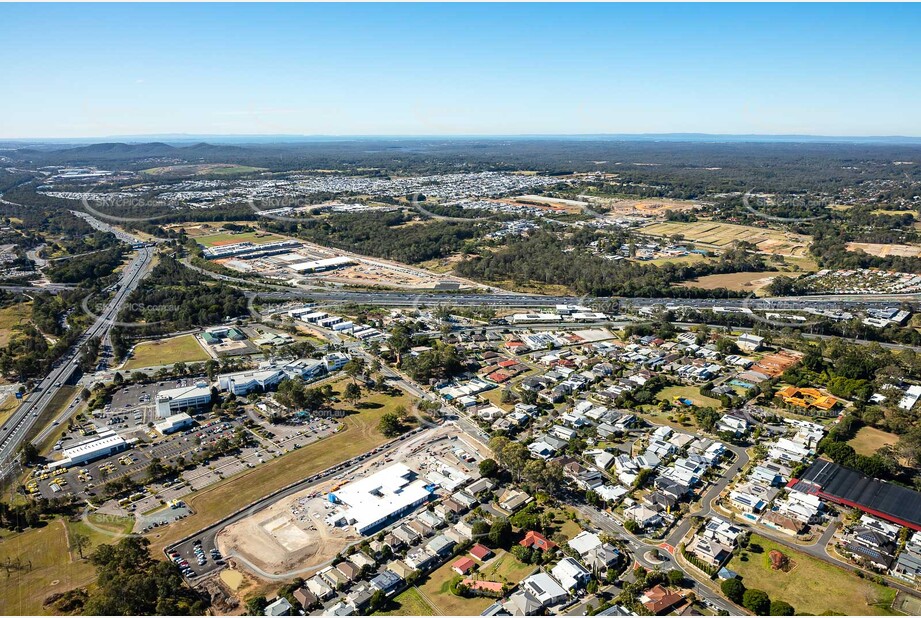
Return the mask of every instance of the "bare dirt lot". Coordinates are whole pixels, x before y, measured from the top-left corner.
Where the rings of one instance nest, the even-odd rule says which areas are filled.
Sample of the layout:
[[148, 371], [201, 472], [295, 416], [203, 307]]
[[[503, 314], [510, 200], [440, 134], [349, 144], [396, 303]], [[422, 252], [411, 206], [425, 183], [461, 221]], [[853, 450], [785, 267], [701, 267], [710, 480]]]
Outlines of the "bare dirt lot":
[[637, 199], [619, 198], [589, 198], [595, 203], [603, 205], [614, 215], [653, 216], [662, 216], [667, 210], [676, 211], [688, 211], [700, 209], [705, 205], [695, 201], [658, 198]]
[[721, 249], [731, 246], [734, 241], [745, 241], [756, 245], [759, 251], [765, 253], [796, 257], [807, 255], [811, 237], [804, 235], [758, 227], [708, 221], [700, 221], [692, 223], [672, 222], [656, 223], [641, 229], [641, 233], [656, 237], [672, 237], [680, 234], [685, 240]]
[[868, 254], [880, 257], [894, 256], [905, 257], [917, 257], [921, 256], [921, 246], [913, 245], [864, 243], [852, 242], [846, 245], [847, 251], [862, 251]]
[[769, 271], [767, 272], [745, 272], [721, 274], [704, 276], [697, 279], [683, 282], [678, 285], [682, 287], [696, 287], [704, 289], [711, 289], [724, 288], [736, 291], [746, 291], [757, 292], [769, 284], [777, 276], [790, 274], [779, 271]]

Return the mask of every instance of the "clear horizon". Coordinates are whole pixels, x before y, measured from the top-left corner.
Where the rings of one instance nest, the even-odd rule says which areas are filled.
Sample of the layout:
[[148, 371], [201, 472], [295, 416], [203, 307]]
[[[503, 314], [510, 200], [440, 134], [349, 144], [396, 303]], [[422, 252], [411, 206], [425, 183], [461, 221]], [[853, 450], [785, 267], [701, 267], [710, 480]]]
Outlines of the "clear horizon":
[[687, 134], [730, 136], [860, 138], [921, 137], [921, 49], [915, 41], [921, 22], [921, 6], [908, 4], [672, 4], [482, 4], [248, 5], [0, 4], [0, 17], [6, 25], [6, 96], [0, 103], [0, 140], [27, 140], [190, 135], [241, 137], [543, 137]]

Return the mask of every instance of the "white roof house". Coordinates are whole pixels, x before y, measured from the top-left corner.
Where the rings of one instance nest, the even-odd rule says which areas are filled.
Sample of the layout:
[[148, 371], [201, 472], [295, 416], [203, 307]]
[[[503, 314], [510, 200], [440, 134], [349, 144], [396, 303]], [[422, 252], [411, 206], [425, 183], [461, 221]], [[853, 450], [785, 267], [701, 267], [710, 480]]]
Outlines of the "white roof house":
[[552, 577], [548, 574], [541, 571], [527, 578], [521, 582], [521, 587], [532, 595], [545, 607], [555, 605], [568, 598], [568, 592]]
[[599, 536], [593, 532], [583, 531], [567, 542], [567, 544], [580, 555], [583, 555], [595, 548], [601, 546], [602, 542]]
[[581, 564], [572, 557], [567, 556], [562, 559], [551, 571], [554, 578], [561, 583], [559, 584], [568, 590], [573, 590], [586, 584], [591, 576], [591, 573]]

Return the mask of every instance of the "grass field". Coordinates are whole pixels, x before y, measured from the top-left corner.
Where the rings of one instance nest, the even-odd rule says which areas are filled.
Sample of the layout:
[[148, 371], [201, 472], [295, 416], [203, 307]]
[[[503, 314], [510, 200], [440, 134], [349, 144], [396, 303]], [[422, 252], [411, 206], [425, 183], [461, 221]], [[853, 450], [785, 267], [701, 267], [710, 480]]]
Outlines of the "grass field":
[[641, 263], [659, 266], [669, 263], [678, 264], [694, 264], [704, 262], [710, 259], [706, 256], [696, 253], [684, 255], [685, 256], [660, 258], [649, 260], [643, 260]]
[[[386, 441], [376, 428], [381, 416], [400, 405], [411, 408], [411, 398], [405, 394], [395, 397], [375, 393], [363, 399], [364, 409], [343, 419], [344, 429], [330, 437], [298, 449], [190, 495], [185, 499], [195, 514], [169, 526], [166, 530], [151, 535], [152, 550], [158, 557], [165, 546], [230, 514], [241, 505], [247, 504], [314, 473], [369, 450]], [[344, 387], [344, 380], [332, 387]], [[343, 407], [347, 404], [336, 404]]]
[[8, 418], [18, 407], [23, 400], [15, 398], [15, 394], [11, 393], [0, 403], [0, 424], [5, 423]]
[[672, 222], [656, 223], [640, 229], [641, 233], [657, 237], [670, 237], [680, 233], [686, 240], [718, 248], [727, 248], [735, 241], [745, 241], [755, 244], [761, 252], [793, 256], [803, 256], [807, 254], [811, 240], [809, 236], [757, 227], [707, 221], [700, 221], [692, 223]]
[[[31, 615], [47, 613], [42, 606], [44, 599], [51, 595], [89, 584], [95, 577], [95, 570], [89, 562], [69, 554], [65, 523], [61, 520], [52, 520], [41, 528], [28, 530], [22, 533], [6, 535], [0, 542], [0, 564], [21, 562], [27, 565], [22, 569], [12, 571], [8, 577], [0, 578], [0, 612], [4, 615]], [[27, 568], [31, 560], [31, 571]]]
[[875, 428], [866, 426], [861, 428], [854, 437], [847, 443], [859, 454], [869, 456], [873, 455], [881, 448], [886, 445], [893, 445], [899, 440], [898, 436]]
[[107, 544], [115, 544], [125, 535], [131, 533], [134, 523], [134, 518], [129, 516], [119, 517], [95, 514], [89, 514], [86, 518], [75, 521], [67, 521], [66, 523], [69, 535], [80, 534], [85, 535], [89, 540], [89, 546], [84, 549], [84, 555], [89, 555], [98, 545]]
[[674, 397], [686, 398], [696, 405], [703, 407], [710, 406], [719, 408], [722, 403], [718, 400], [704, 396], [700, 394], [700, 388], [693, 386], [670, 386], [661, 390], [656, 396], [659, 401], [667, 400], [675, 404]]
[[[733, 557], [727, 567], [740, 574], [746, 587], [764, 590], [774, 600], [783, 600], [791, 604], [798, 614], [819, 615], [829, 611], [845, 615], [894, 615], [889, 608], [895, 596], [895, 590], [859, 578], [850, 572], [779, 544], [753, 533], [750, 546], [757, 545], [764, 549], [762, 553], [747, 552], [747, 560], [743, 561], [740, 556]], [[775, 571], [770, 568], [769, 552], [775, 549], [783, 552], [795, 564], [789, 572]]]
[[32, 303], [29, 301], [8, 306], [0, 309], [0, 347], [6, 346], [9, 342], [14, 332], [13, 328], [19, 325], [24, 324], [29, 322], [31, 318], [31, 311]]
[[276, 241], [284, 239], [284, 237], [268, 232], [255, 231], [257, 232], [242, 232], [238, 233], [222, 232], [199, 236], [195, 238], [198, 243], [206, 247], [211, 247], [221, 245], [234, 244], [244, 242], [250, 242], [254, 244], [262, 244]]
[[417, 588], [412, 587], [407, 589], [393, 598], [386, 611], [373, 613], [376, 616], [432, 616], [436, 615], [436, 610], [427, 602], [422, 597]]
[[163, 340], [140, 343], [135, 347], [131, 357], [124, 366], [125, 370], [162, 365], [170, 365], [180, 362], [190, 363], [207, 361], [211, 358], [198, 342], [194, 335], [190, 334]]

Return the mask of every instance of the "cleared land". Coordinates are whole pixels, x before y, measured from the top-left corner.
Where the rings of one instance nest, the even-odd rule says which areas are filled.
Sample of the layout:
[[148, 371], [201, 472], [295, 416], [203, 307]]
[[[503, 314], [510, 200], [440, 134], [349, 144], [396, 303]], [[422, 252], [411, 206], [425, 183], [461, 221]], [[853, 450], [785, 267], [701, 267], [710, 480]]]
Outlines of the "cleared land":
[[884, 257], [890, 256], [909, 257], [917, 257], [921, 256], [921, 246], [914, 245], [894, 244], [886, 244], [866, 243], [852, 242], [846, 244], [846, 249], [853, 252], [862, 251], [873, 256]]
[[30, 321], [32, 303], [29, 301], [8, 306], [0, 309], [0, 346], [6, 346], [14, 333], [14, 328], [19, 325], [25, 324]]
[[716, 248], [723, 249], [728, 247], [735, 241], [747, 241], [757, 246], [758, 250], [764, 253], [798, 257], [807, 255], [811, 237], [804, 235], [757, 227], [708, 221], [700, 221], [691, 223], [677, 222], [656, 223], [639, 229], [641, 233], [656, 237], [670, 237], [680, 233], [686, 240]]
[[159, 341], [146, 342], [136, 345], [131, 357], [124, 366], [125, 370], [163, 365], [171, 365], [181, 361], [186, 363], [207, 361], [211, 358], [198, 342], [194, 335], [189, 334]]
[[859, 454], [869, 456], [874, 454], [882, 447], [888, 445], [894, 445], [899, 439], [897, 435], [871, 427], [862, 427], [852, 439], [848, 443]]
[[680, 283], [678, 287], [695, 287], [705, 289], [711, 289], [724, 288], [737, 291], [749, 291], [756, 292], [769, 284], [777, 276], [790, 274], [780, 271], [767, 271], [763, 272], [744, 272], [709, 275]]
[[670, 210], [675, 212], [697, 210], [705, 205], [694, 201], [660, 198], [652, 198], [638, 199], [629, 197], [617, 198], [609, 198], [602, 196], [593, 196], [588, 194], [578, 197], [583, 197], [594, 203], [600, 204], [609, 209], [612, 215], [659, 216]]
[[141, 173], [154, 176], [173, 175], [230, 175], [264, 171], [264, 168], [260, 168], [248, 166], [232, 164], [193, 164], [191, 165], [176, 165], [151, 168], [141, 171]]
[[250, 242], [254, 244], [263, 244], [283, 240], [284, 237], [272, 233], [259, 231], [247, 232], [227, 232], [225, 231], [196, 237], [196, 241], [200, 244], [206, 247], [233, 244], [244, 242]]
[[40, 528], [28, 530], [22, 533], [4, 533], [4, 538], [0, 542], [0, 563], [21, 566], [11, 569], [8, 577], [0, 578], [0, 612], [4, 615], [32, 615], [48, 613], [42, 606], [43, 601], [51, 594], [64, 592], [73, 588], [89, 584], [95, 577], [95, 570], [89, 562], [69, 554], [66, 527], [62, 520], [52, 520]]
[[[151, 536], [153, 555], [160, 555], [165, 546], [185, 536], [203, 528], [227, 516], [238, 508], [319, 471], [371, 449], [386, 441], [377, 428], [381, 416], [401, 405], [410, 408], [412, 399], [404, 394], [394, 397], [376, 393], [362, 399], [366, 406], [381, 405], [377, 408], [369, 407], [342, 419], [344, 428], [334, 435], [296, 450], [190, 495], [186, 499], [194, 514]], [[344, 387], [344, 381], [338, 385]]]
[[[760, 553], [747, 552], [747, 560], [742, 560], [741, 556], [733, 557], [727, 568], [739, 573], [746, 587], [763, 590], [774, 600], [783, 600], [791, 604], [798, 614], [815, 615], [831, 612], [846, 615], [895, 615], [890, 606], [896, 594], [895, 590], [859, 578], [850, 572], [807, 555], [777, 544], [754, 533], [749, 544], [759, 546], [764, 550]], [[775, 549], [784, 553], [793, 563], [793, 568], [787, 572], [773, 570], [770, 565], [769, 552]]]

